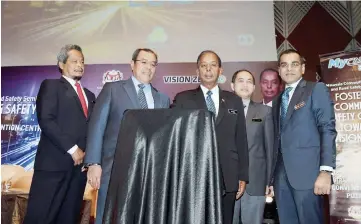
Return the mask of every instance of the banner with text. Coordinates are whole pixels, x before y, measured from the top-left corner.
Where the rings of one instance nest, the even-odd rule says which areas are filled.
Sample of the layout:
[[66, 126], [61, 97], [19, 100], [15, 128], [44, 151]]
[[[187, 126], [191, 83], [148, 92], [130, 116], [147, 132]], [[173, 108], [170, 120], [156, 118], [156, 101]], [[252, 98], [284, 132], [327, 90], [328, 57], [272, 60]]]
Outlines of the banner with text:
[[356, 52], [347, 52], [337, 53], [321, 57], [321, 67], [323, 80], [329, 88], [334, 101], [334, 106], [336, 118], [336, 128], [338, 133], [336, 141], [337, 156], [336, 157], [336, 170], [334, 176], [334, 183], [330, 198], [330, 208], [331, 224], [356, 223], [361, 223], [361, 51]]
[[[36, 111], [36, 98], [41, 82], [45, 79], [53, 79], [60, 78], [60, 74], [56, 66], [23, 66], [19, 67], [1, 67], [2, 78], [1, 91], [1, 163], [4, 164], [8, 163], [21, 165], [28, 169], [32, 169], [40, 134], [40, 128], [37, 122]], [[218, 82], [223, 90], [231, 90], [230, 85], [233, 73], [240, 69], [246, 69], [250, 71], [254, 74], [256, 83], [256, 91], [253, 96], [253, 99], [258, 102], [262, 101], [264, 94], [267, 99], [278, 94], [282, 90], [283, 86], [278, 80], [278, 75], [269, 71], [263, 75], [262, 81], [260, 81], [260, 73], [265, 69], [277, 69], [277, 62], [223, 62], [222, 66], [224, 70], [223, 74], [219, 77]], [[189, 89], [196, 88], [199, 84], [199, 79], [196, 74], [196, 63], [160, 63], [157, 68], [157, 73], [152, 83], [157, 89], [167, 94], [172, 100], [176, 93]], [[131, 69], [129, 64], [104, 64], [100, 65], [86, 65], [84, 76], [81, 81], [83, 86], [94, 92], [97, 96], [105, 83], [127, 79], [132, 75]]]

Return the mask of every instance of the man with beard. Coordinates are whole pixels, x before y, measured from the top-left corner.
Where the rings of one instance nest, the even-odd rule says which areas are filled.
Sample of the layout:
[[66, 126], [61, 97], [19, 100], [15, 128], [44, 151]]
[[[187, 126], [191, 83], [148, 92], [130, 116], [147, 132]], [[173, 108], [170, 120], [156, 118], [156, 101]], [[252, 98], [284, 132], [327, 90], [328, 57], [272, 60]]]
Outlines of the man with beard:
[[131, 64], [133, 74], [131, 78], [127, 80], [109, 83], [105, 84], [97, 99], [91, 119], [90, 119], [87, 142], [88, 147], [84, 161], [86, 169], [88, 167], [88, 182], [93, 188], [98, 189], [98, 198], [96, 220], [96, 224], [101, 224], [103, 216], [112, 166], [121, 122], [124, 112], [129, 109], [142, 109], [169, 108], [169, 97], [155, 89], [151, 84], [155, 74], [158, 61], [157, 55], [152, 49], [142, 48], [136, 50], [133, 54]]
[[197, 61], [197, 73], [201, 81], [200, 86], [195, 89], [182, 92], [177, 94], [175, 98], [172, 107], [190, 109], [209, 109], [214, 115], [216, 126], [216, 133], [219, 152], [220, 162], [224, 188], [224, 193], [222, 198], [223, 216], [223, 224], [231, 224], [233, 217], [234, 203], [236, 199], [240, 198], [244, 191], [248, 177], [248, 152], [247, 139], [245, 125], [244, 109], [242, 99], [230, 92], [225, 91], [220, 89], [217, 83], [218, 77], [223, 71], [220, 58], [214, 51], [206, 50], [199, 55]]
[[40, 87], [36, 103], [36, 107], [38, 122], [42, 132], [35, 159], [34, 170], [34, 174], [29, 195], [29, 201], [24, 224], [36, 224], [53, 223], [57, 224], [70, 223], [77, 223], [79, 217], [86, 181], [86, 176], [81, 170], [81, 166], [85, 152], [86, 146], [86, 135], [88, 123], [88, 119], [92, 111], [95, 95], [87, 89], [83, 87], [80, 81], [84, 73], [84, 58], [81, 47], [74, 45], [65, 45], [57, 56], [59, 69], [62, 74], [61, 79], [48, 80], [44, 80]]

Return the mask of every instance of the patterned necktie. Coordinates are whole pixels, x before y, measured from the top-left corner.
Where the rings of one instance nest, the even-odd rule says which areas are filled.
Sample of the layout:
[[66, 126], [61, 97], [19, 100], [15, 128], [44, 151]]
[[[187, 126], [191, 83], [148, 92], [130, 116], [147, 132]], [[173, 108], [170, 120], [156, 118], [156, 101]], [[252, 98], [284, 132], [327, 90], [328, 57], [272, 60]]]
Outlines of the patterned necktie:
[[282, 130], [284, 124], [283, 123], [286, 117], [287, 112], [289, 103], [289, 94], [292, 89], [292, 87], [287, 87], [283, 94], [282, 95], [281, 107], [280, 116], [280, 130]]
[[82, 108], [85, 116], [86, 118], [88, 115], [88, 109], [87, 107], [85, 98], [83, 92], [79, 83], [77, 81], [75, 85], [76, 87], [78, 96], [81, 103]]
[[138, 84], [139, 89], [138, 92], [138, 99], [142, 110], [143, 109], [148, 109], [148, 107], [144, 91], [143, 88], [144, 90], [145, 86], [144, 84]]
[[212, 112], [216, 115], [216, 110], [214, 102], [211, 97], [212, 93], [213, 95], [212, 91], [209, 90], [207, 93], [208, 96], [206, 98], [206, 103], [208, 110]]

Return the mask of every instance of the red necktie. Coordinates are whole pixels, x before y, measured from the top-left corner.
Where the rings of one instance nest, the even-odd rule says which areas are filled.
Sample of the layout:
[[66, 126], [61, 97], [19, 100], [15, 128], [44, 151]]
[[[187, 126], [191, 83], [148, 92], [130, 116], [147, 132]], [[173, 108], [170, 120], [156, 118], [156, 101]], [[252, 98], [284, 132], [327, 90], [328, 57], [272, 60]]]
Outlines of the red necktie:
[[87, 107], [85, 98], [83, 92], [79, 83], [77, 81], [75, 85], [77, 89], [77, 93], [79, 97], [83, 111], [85, 115], [86, 118], [88, 114], [88, 109]]

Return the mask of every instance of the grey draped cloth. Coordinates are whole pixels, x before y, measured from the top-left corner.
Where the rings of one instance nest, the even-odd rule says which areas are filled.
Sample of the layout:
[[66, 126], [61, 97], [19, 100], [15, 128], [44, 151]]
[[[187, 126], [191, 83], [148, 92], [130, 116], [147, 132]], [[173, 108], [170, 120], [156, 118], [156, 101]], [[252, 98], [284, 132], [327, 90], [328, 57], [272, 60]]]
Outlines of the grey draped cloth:
[[121, 125], [109, 187], [103, 219], [103, 223], [131, 224], [222, 224], [222, 183], [215, 131], [215, 123], [211, 113], [205, 110], [159, 109], [153, 110], [130, 110], [125, 113]]

